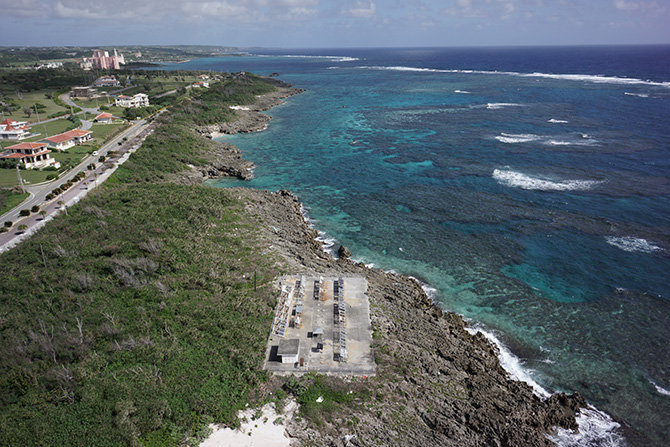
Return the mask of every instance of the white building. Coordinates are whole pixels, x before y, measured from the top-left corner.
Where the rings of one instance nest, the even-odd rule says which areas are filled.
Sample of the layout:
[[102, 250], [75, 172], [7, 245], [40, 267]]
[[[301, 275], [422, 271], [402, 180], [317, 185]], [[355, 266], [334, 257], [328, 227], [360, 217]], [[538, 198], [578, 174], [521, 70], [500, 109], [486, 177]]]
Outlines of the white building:
[[206, 81], [202, 82], [199, 81], [192, 84], [192, 87], [195, 88], [209, 88], [209, 82]]
[[0, 123], [0, 139], [5, 140], [19, 140], [27, 138], [31, 136], [30, 129], [26, 122], [19, 122], [8, 118], [1, 122]]
[[77, 144], [81, 144], [92, 139], [92, 132], [79, 129], [75, 129], [63, 133], [42, 139], [40, 142], [47, 144], [50, 148], [62, 151], [69, 149]]
[[95, 80], [93, 85], [96, 87], [116, 86], [120, 86], [121, 85], [119, 81], [117, 80], [115, 76], [103, 76]]
[[282, 363], [287, 363], [289, 364], [298, 362], [299, 358], [300, 339], [293, 339], [283, 340], [285, 339], [279, 341], [279, 347], [278, 345], [277, 355], [281, 357]]
[[131, 97], [124, 95], [118, 96], [115, 100], [115, 105], [120, 107], [129, 108], [134, 108], [145, 107], [149, 106], [149, 96], [143, 93], [139, 93]]
[[48, 167], [60, 168], [60, 163], [55, 160], [49, 155], [51, 151], [47, 149], [47, 144], [45, 143], [24, 142], [11, 146], [7, 147], [7, 151], [0, 155], [0, 158], [5, 159], [14, 159], [22, 163], [25, 169], [36, 169]]

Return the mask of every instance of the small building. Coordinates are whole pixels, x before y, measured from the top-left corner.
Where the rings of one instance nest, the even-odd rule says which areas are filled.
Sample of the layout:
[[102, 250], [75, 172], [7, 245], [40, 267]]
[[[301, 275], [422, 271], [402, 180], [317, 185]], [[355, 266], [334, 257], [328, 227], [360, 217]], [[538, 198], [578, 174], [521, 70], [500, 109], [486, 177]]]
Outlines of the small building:
[[198, 76], [200, 77], [199, 78], [203, 80], [209, 80], [210, 76], [206, 74], [202, 74]]
[[47, 144], [43, 143], [28, 142], [24, 142], [8, 147], [4, 153], [0, 155], [0, 158], [5, 159], [14, 159], [22, 163], [25, 169], [36, 169], [48, 167], [60, 168], [60, 163], [49, 156], [51, 151], [47, 149]]
[[300, 342], [300, 339], [290, 339], [286, 340], [280, 340], [278, 348], [277, 355], [281, 357], [281, 362], [290, 364], [298, 362]]
[[48, 147], [61, 151], [67, 150], [77, 144], [81, 144], [92, 139], [92, 132], [79, 129], [75, 129], [63, 133], [46, 138], [40, 141], [48, 145]]
[[103, 112], [98, 115], [94, 118], [94, 122], [97, 122], [103, 124], [110, 124], [112, 123], [114, 118], [112, 114], [111, 113]]
[[1, 122], [0, 123], [0, 139], [5, 140], [21, 140], [27, 138], [31, 136], [30, 128], [26, 122], [19, 122], [8, 118]]
[[100, 77], [95, 81], [93, 85], [96, 87], [119, 86], [121, 85], [119, 81], [117, 80], [115, 76], [104, 76]]
[[145, 107], [149, 106], [149, 96], [143, 93], [139, 93], [131, 97], [123, 95], [118, 96], [115, 100], [115, 105], [119, 107], [130, 108], [134, 108]]
[[93, 98], [97, 94], [97, 90], [91, 87], [83, 86], [85, 87], [73, 87], [72, 92], [71, 90], [70, 96], [74, 98]]
[[209, 88], [209, 82], [205, 81], [203, 82], [196, 82], [192, 84], [192, 87], [195, 88]]

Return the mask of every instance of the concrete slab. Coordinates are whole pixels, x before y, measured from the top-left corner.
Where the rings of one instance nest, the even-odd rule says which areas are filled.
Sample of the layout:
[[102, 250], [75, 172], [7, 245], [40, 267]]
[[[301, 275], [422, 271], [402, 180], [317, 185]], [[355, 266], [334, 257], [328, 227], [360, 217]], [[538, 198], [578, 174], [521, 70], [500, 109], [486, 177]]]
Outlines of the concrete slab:
[[[349, 276], [337, 277], [325, 275], [289, 275], [279, 279], [279, 298], [272, 329], [267, 346], [264, 368], [276, 374], [297, 374], [314, 371], [326, 374], [359, 375], [374, 375], [375, 369], [374, 357], [371, 346], [372, 339], [367, 283], [363, 276]], [[299, 340], [299, 361], [292, 364], [281, 363], [281, 359], [277, 354], [280, 343], [284, 346], [287, 340]], [[343, 284], [343, 289], [340, 293], [339, 284]]]

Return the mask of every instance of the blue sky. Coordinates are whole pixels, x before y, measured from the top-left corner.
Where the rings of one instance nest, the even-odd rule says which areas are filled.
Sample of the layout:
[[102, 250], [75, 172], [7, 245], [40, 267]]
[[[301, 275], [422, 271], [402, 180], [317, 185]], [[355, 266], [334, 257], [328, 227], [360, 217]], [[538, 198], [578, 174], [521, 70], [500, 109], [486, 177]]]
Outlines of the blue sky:
[[268, 0], [0, 0], [0, 45], [83, 45], [87, 46], [137, 44], [199, 44], [296, 48], [323, 47], [541, 45], [670, 43], [670, 0]]

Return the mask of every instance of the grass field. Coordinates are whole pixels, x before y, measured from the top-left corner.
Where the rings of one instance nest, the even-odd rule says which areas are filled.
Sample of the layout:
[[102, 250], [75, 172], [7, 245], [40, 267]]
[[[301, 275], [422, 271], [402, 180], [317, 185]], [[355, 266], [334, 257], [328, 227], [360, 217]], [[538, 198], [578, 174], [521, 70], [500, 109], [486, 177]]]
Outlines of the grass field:
[[128, 127], [130, 125], [123, 123], [125, 124], [93, 124], [90, 130], [93, 132], [93, 136], [96, 140], [96, 144], [99, 145], [103, 144], [108, 138], [111, 135], [115, 134]]
[[[27, 185], [39, 183], [46, 181], [46, 177], [50, 174], [56, 174], [55, 171], [22, 170], [21, 170], [21, 175], [25, 184]], [[0, 187], [17, 186], [18, 182], [17, 174], [15, 169], [0, 169]]]
[[29, 193], [19, 193], [9, 189], [0, 189], [0, 215], [10, 210], [24, 201], [28, 197]]
[[66, 131], [74, 128], [74, 123], [66, 119], [58, 119], [58, 120], [36, 125], [31, 128], [31, 132], [40, 134], [38, 136], [27, 139], [22, 141], [32, 142], [41, 140], [49, 136], [52, 136]]
[[93, 146], [89, 145], [77, 145], [64, 152], [53, 151], [51, 154], [53, 158], [61, 163], [61, 170], [69, 167], [73, 167], [79, 164], [83, 158], [97, 149]]
[[[47, 119], [49, 115], [66, 109], [58, 105], [52, 100], [47, 98], [45, 94], [55, 94], [55, 90], [43, 90], [27, 93], [18, 94], [14, 91], [0, 90], [0, 100], [10, 103], [14, 103], [20, 107], [10, 113], [5, 110], [5, 118], [10, 118], [19, 121], [37, 122], [38, 118], [35, 112], [34, 104], [39, 103], [45, 106], [43, 110], [38, 109], [39, 118], [42, 120]], [[23, 109], [27, 107], [30, 108], [31, 112], [30, 116], [24, 113]]]

